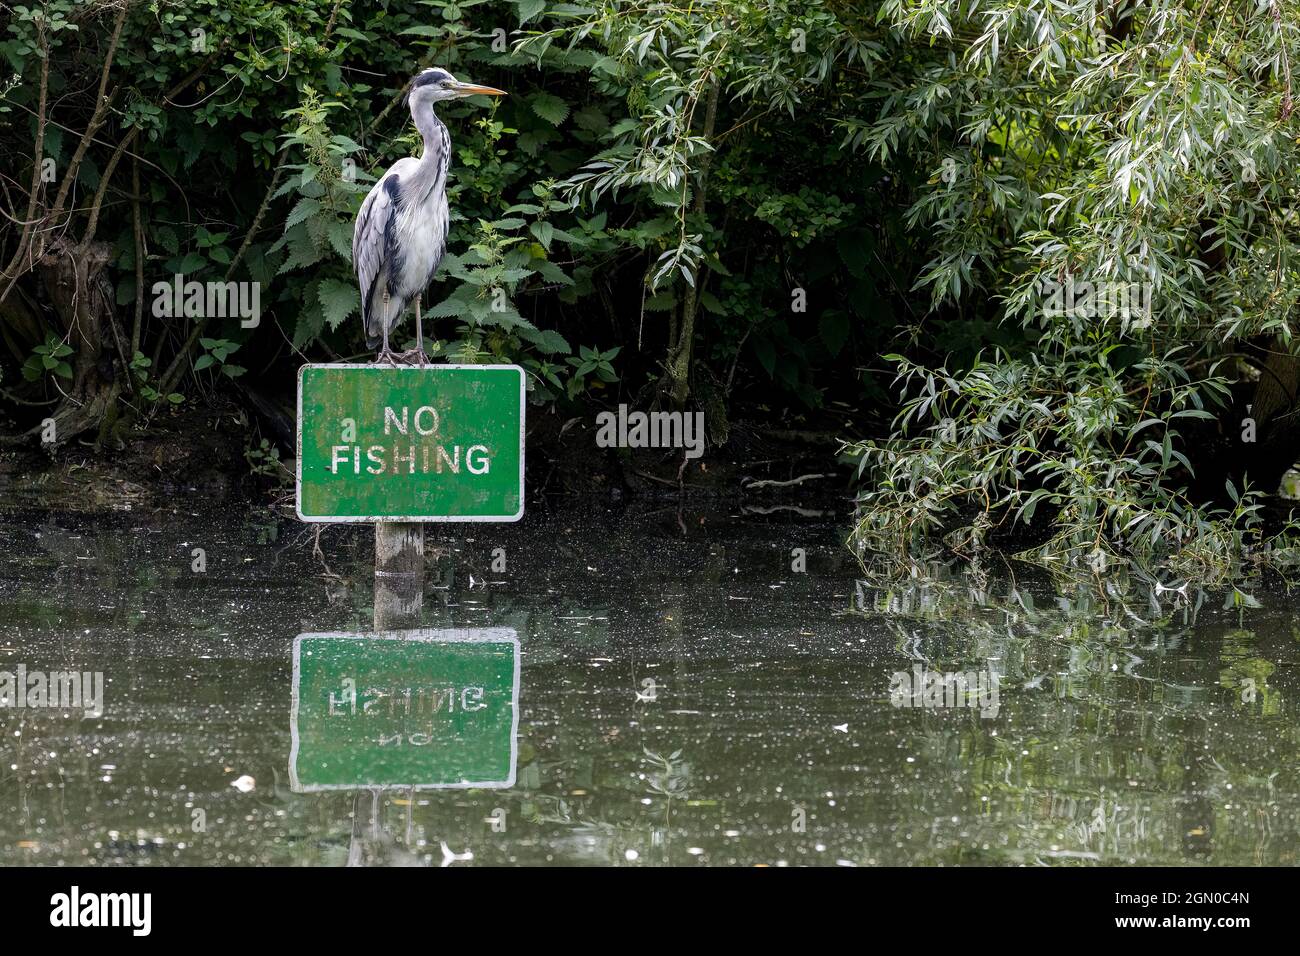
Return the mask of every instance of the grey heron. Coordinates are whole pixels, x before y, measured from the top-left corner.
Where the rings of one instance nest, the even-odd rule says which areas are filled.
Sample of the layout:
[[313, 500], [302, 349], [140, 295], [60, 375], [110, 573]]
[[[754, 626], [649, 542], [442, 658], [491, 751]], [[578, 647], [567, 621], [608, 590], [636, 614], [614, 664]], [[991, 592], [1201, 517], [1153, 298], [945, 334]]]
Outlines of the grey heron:
[[416, 307], [416, 351], [422, 363], [424, 359], [420, 307], [420, 299], [444, 255], [450, 220], [445, 185], [450, 159], [449, 132], [433, 110], [436, 102], [475, 95], [504, 96], [504, 90], [459, 81], [443, 68], [423, 69], [413, 80], [407, 100], [412, 117], [424, 143], [421, 158], [405, 157], [395, 162], [371, 188], [360, 209], [353, 233], [353, 260], [360, 287], [362, 317], [369, 349], [382, 344], [379, 360], [393, 362], [388, 336], [413, 299]]

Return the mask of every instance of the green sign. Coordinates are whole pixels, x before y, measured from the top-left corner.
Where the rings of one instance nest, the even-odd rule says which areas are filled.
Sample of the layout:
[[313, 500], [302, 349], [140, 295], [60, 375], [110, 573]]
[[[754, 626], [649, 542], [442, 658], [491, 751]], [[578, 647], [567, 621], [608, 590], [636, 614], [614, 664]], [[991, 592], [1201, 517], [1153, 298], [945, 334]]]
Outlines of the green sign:
[[372, 364], [309, 364], [300, 368], [298, 390], [297, 512], [304, 522], [361, 522], [516, 521], [523, 515], [525, 378], [521, 367], [500, 365], [454, 365], [396, 366]]
[[370, 788], [506, 788], [514, 785], [517, 750], [519, 667], [519, 642], [513, 629], [491, 629], [393, 631], [375, 635], [307, 633], [297, 636], [293, 648], [290, 779], [294, 792]]

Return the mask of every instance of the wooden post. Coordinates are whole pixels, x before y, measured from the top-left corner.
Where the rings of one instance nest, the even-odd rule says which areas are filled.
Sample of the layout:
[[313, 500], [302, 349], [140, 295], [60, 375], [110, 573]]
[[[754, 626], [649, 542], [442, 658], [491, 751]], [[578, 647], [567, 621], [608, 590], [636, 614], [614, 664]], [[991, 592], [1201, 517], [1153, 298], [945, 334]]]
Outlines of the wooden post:
[[382, 631], [414, 628], [420, 625], [423, 598], [424, 560], [423, 523], [376, 522], [375, 532], [374, 631]]
[[[422, 612], [424, 571], [423, 523], [381, 522], [375, 523], [374, 631], [414, 629], [419, 626]], [[418, 364], [418, 356], [403, 354], [397, 360], [409, 365]]]
[[[421, 622], [423, 599], [424, 567], [424, 543], [422, 522], [375, 522], [375, 559], [373, 627], [375, 632], [418, 628]], [[349, 851], [348, 866], [360, 865], [360, 852], [356, 838], [364, 796], [363, 790], [354, 793], [353, 816], [353, 841]], [[379, 830], [379, 811], [382, 787], [371, 790], [371, 818], [372, 838], [377, 838]], [[354, 852], [358, 859], [354, 864]]]

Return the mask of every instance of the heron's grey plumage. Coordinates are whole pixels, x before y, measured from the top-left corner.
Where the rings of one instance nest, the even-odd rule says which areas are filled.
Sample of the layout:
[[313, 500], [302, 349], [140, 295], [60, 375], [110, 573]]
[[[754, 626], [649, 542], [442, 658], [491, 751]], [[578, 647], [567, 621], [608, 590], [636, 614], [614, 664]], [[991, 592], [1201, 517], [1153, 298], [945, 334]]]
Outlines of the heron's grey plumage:
[[450, 161], [450, 139], [446, 127], [437, 116], [432, 105], [439, 100], [492, 90], [458, 82], [445, 70], [431, 69], [423, 71], [413, 82], [408, 101], [413, 120], [422, 137], [424, 149], [419, 160], [409, 157], [398, 160], [372, 187], [359, 212], [353, 236], [353, 259], [360, 286], [363, 321], [369, 348], [386, 345], [388, 337], [410, 303], [429, 285], [445, 253], [449, 222], [449, 210], [446, 195], [446, 179]]

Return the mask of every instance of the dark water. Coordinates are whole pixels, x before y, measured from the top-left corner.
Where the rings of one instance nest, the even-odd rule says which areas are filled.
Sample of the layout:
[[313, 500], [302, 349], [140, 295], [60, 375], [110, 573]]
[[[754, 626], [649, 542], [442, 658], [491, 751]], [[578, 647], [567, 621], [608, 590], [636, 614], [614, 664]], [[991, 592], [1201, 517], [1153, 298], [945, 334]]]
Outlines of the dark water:
[[[128, 514], [96, 519], [0, 514], [0, 670], [103, 672], [103, 715], [66, 708], [0, 708], [0, 864], [443, 864], [449, 851], [481, 863], [861, 865], [876, 864], [1295, 864], [1300, 758], [1297, 600], [1274, 586], [1244, 587], [1263, 607], [1226, 610], [1220, 593], [1187, 604], [1116, 586], [1104, 601], [1086, 588], [1065, 596], [1024, 565], [885, 589], [867, 584], [842, 543], [846, 524], [785, 513], [763, 518], [673, 511], [529, 516], [521, 526], [432, 526], [424, 624], [434, 628], [514, 628], [521, 645], [516, 781], [509, 789], [291, 791], [292, 645], [300, 632], [367, 631], [371, 618], [371, 542], [366, 528], [327, 528], [313, 557], [310, 529], [253, 512]], [[996, 714], [969, 706], [900, 706], [898, 675], [917, 669], [997, 682]], [[492, 570], [494, 548], [505, 548], [506, 571]], [[792, 571], [796, 548], [806, 551], [806, 573]], [[207, 570], [192, 570], [201, 547]]]

